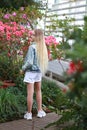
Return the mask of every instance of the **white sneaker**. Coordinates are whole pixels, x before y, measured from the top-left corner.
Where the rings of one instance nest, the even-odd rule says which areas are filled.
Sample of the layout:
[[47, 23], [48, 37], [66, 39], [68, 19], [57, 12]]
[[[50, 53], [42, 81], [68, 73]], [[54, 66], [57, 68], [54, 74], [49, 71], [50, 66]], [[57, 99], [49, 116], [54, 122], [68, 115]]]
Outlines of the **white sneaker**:
[[31, 120], [32, 120], [32, 113], [28, 113], [28, 112], [24, 115], [24, 119]]
[[46, 116], [46, 113], [42, 110], [40, 111], [38, 111], [37, 117], [41, 118]]

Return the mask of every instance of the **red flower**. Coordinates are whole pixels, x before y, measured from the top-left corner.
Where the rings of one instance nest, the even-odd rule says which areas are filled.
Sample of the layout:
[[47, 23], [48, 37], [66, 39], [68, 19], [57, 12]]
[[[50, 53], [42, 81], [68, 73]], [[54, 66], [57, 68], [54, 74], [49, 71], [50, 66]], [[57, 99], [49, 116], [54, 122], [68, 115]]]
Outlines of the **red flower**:
[[69, 69], [67, 71], [68, 74], [72, 74], [76, 72], [82, 72], [83, 70], [82, 62], [83, 64], [83, 62], [79, 60], [79, 61], [76, 62], [78, 63], [74, 63], [72, 60], [69, 65]]
[[76, 65], [72, 60], [69, 65], [69, 69], [67, 71], [68, 74], [72, 74], [76, 72]]
[[52, 60], [52, 55], [49, 49], [48, 52], [48, 59], [51, 60]]

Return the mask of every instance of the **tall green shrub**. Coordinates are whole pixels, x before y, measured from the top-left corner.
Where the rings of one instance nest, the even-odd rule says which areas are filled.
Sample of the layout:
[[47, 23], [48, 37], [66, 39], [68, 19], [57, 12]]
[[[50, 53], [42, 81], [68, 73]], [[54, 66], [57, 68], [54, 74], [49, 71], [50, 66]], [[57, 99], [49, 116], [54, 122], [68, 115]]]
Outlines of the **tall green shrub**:
[[[72, 50], [67, 50], [66, 54], [66, 58], [67, 57], [71, 59], [70, 65], [67, 71], [66, 76], [66, 84], [67, 84], [69, 88], [69, 92], [68, 90], [67, 95], [71, 100], [72, 107], [70, 109], [69, 105], [66, 112], [66, 110], [62, 113], [63, 115], [61, 119], [59, 120], [58, 125], [58, 126], [63, 123], [67, 121], [73, 121], [72, 125], [69, 125], [64, 128], [64, 130], [86, 130], [87, 128], [87, 17], [84, 17], [84, 24], [83, 29], [79, 29], [79, 28], [73, 30], [72, 34], [71, 32], [71, 36], [75, 41], [75, 42], [72, 47]], [[76, 33], [77, 34], [79, 33], [82, 35], [78, 35], [78, 38], [77, 37]], [[80, 30], [80, 32], [77, 31]]]

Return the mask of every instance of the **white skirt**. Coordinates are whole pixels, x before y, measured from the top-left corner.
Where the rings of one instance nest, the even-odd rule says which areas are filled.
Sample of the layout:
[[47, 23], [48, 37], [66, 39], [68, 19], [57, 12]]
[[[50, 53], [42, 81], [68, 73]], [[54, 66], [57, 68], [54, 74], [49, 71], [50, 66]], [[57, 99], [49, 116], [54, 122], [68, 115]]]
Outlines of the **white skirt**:
[[24, 81], [26, 83], [31, 83], [40, 82], [42, 78], [42, 74], [37, 72], [25, 72]]

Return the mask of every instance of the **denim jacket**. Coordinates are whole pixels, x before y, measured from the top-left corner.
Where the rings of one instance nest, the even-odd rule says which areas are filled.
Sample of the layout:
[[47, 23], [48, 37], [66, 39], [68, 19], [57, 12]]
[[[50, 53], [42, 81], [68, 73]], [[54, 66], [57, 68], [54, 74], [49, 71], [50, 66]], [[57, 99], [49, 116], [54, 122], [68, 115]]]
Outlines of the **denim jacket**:
[[22, 65], [22, 69], [24, 72], [28, 71], [37, 72], [41, 72], [40, 69], [37, 58], [36, 49], [36, 43], [33, 42], [30, 46], [29, 45], [28, 51], [25, 57], [23, 67]]

